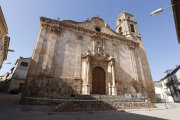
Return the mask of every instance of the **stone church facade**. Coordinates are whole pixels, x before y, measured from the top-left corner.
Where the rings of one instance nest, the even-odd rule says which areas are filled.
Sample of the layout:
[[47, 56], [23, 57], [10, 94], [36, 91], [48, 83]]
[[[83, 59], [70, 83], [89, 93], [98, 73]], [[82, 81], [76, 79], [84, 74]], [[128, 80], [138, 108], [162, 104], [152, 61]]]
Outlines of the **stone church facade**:
[[28, 96], [50, 97], [52, 95], [56, 98], [61, 98], [61, 96], [69, 94], [83, 94], [87, 95], [94, 94], [119, 95], [128, 94], [135, 96], [140, 93], [144, 96], [151, 97], [152, 100], [156, 100], [154, 87], [147, 59], [145, 49], [138, 30], [137, 23], [132, 15], [126, 12], [122, 12], [116, 20], [116, 32], [111, 29], [105, 21], [97, 16], [82, 22], [78, 22], [67, 20], [62, 21], [43, 17], [40, 17], [41, 26], [33, 54], [26, 81], [28, 90]]

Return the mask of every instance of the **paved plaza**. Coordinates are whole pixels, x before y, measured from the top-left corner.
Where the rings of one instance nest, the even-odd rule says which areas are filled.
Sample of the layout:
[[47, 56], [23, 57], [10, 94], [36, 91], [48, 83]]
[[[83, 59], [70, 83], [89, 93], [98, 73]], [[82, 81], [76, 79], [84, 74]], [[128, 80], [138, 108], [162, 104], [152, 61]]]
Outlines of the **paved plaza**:
[[0, 93], [0, 120], [47, 120], [51, 119], [52, 120], [126, 120], [124, 119], [133, 120], [180, 120], [180, 112], [179, 114], [180, 108], [180, 103], [167, 103], [167, 105], [168, 109], [165, 108], [165, 104], [163, 103], [157, 103], [156, 105], [158, 108], [151, 109], [149, 112], [147, 109], [133, 109], [125, 110], [125, 112], [121, 112], [120, 110], [107, 111], [103, 111], [83, 112], [55, 112], [51, 115], [48, 115], [49, 111], [49, 106], [45, 106], [47, 107], [43, 110], [41, 110], [36, 106], [30, 106], [30, 107], [35, 109], [31, 110], [28, 110], [22, 111], [22, 106], [18, 105], [20, 98], [20, 94], [16, 95], [17, 94], [10, 94]]

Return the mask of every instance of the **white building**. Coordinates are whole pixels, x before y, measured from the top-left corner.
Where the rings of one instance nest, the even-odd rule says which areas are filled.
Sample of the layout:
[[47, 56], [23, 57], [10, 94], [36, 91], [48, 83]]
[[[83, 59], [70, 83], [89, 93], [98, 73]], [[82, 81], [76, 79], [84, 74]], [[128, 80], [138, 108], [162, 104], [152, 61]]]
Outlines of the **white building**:
[[31, 60], [31, 58], [25, 58], [21, 57], [16, 61], [15, 65], [16, 66], [11, 69], [11, 73], [6, 80], [4, 85], [3, 87], [3, 91], [6, 92], [10, 92], [10, 90], [14, 88], [18, 88], [19, 90], [19, 92], [21, 92], [23, 84], [25, 83], [26, 75], [27, 77], [27, 72], [28, 72]]
[[160, 102], [164, 101], [164, 96], [163, 87], [161, 81], [154, 81], [155, 91], [156, 97], [158, 102]]
[[163, 88], [163, 91], [166, 93], [165, 96], [167, 102], [179, 102], [180, 100], [180, 84], [179, 86], [180, 80], [180, 65], [178, 66], [174, 69], [172, 71], [172, 69], [165, 71], [165, 77], [160, 80], [162, 84]]

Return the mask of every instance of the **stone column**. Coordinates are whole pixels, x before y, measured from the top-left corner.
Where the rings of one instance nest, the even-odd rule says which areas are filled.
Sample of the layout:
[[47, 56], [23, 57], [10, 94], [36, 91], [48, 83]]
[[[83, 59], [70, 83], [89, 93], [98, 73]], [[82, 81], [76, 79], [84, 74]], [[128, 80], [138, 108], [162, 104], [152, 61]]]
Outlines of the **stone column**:
[[38, 64], [40, 56], [40, 55], [42, 48], [45, 37], [47, 30], [47, 25], [45, 24], [41, 24], [41, 26], [38, 37], [36, 43], [32, 57], [31, 66], [33, 66], [32, 69], [30, 68], [32, 70], [29, 70], [29, 74], [33, 75], [38, 74], [37, 69], [38, 71]]
[[81, 48], [83, 41], [83, 36], [84, 35], [80, 34], [75, 35], [77, 36], [78, 43], [77, 44], [76, 57], [75, 71], [74, 77], [76, 78], [80, 78], [81, 72], [80, 74], [81, 70], [81, 58], [80, 60], [81, 56]]
[[140, 47], [138, 51], [138, 56], [139, 64], [141, 75], [142, 79], [141, 77], [142, 81], [143, 85], [144, 85], [145, 89], [147, 89], [145, 78], [143, 69], [141, 59], [141, 54]]
[[130, 51], [130, 55], [132, 66], [133, 77], [135, 81], [136, 80], [138, 82], [139, 82], [138, 78], [138, 74], [137, 69], [135, 57], [134, 53], [135, 47], [131, 46], [129, 47]]
[[93, 43], [92, 47], [94, 48], [92, 48], [93, 54], [94, 57], [95, 55], [95, 43], [94, 36], [92, 36], [92, 45]]
[[112, 75], [112, 95], [117, 95], [117, 89], [115, 83], [115, 76], [114, 65], [114, 61], [111, 61]]
[[51, 31], [52, 35], [53, 33], [52, 38], [50, 42], [51, 42], [49, 45], [47, 56], [46, 65], [45, 72], [46, 74], [50, 74], [51, 70], [53, 57], [55, 49], [55, 45], [57, 40], [58, 34], [60, 33], [60, 29], [52, 29]]
[[103, 38], [103, 58], [107, 57], [106, 56], [105, 51], [105, 40]]
[[90, 57], [88, 55], [87, 59], [86, 63], [87, 61], [86, 65], [87, 63], [87, 68], [85, 69], [87, 69], [86, 73], [87, 71], [86, 75], [86, 79], [85, 90], [85, 94], [88, 94], [89, 96], [90, 92], [90, 84], [89, 83], [90, 79], [89, 81], [90, 71]]
[[111, 95], [111, 85], [109, 81], [108, 84], [108, 95]]
[[45, 36], [47, 27], [47, 25], [43, 24], [41, 24], [41, 26], [38, 37], [35, 47], [32, 57], [32, 59], [36, 62], [38, 62], [39, 56], [42, 46]]
[[112, 94], [111, 90], [112, 92], [111, 88], [112, 90], [111, 86], [112, 82], [111, 83], [112, 78], [112, 74], [111, 71], [112, 73], [111, 68], [111, 62], [109, 62], [108, 65], [107, 73], [108, 87], [108, 95], [111, 95]]

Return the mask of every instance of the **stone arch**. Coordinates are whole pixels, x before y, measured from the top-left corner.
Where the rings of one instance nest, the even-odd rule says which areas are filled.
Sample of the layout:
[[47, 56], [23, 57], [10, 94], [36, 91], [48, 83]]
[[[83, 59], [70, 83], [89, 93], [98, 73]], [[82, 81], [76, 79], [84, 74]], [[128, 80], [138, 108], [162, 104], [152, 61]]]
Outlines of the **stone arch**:
[[89, 75], [90, 79], [90, 91], [92, 94], [92, 72], [95, 67], [101, 67], [105, 72], [105, 87], [106, 93], [104, 94], [112, 94], [110, 93], [109, 93], [109, 89], [108, 85], [110, 84], [107, 84], [111, 82], [111, 73], [108, 72], [108, 65], [107, 61], [103, 61], [99, 62], [95, 60], [93, 60], [91, 66]]

